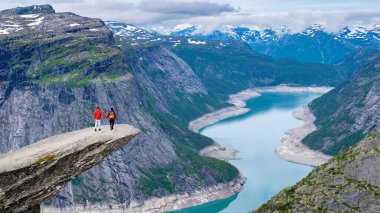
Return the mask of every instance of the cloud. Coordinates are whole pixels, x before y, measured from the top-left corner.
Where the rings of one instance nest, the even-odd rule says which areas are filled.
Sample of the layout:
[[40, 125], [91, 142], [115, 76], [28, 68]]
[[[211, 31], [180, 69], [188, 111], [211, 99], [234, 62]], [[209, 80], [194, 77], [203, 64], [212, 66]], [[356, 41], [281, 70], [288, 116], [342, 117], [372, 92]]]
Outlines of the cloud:
[[194, 1], [196, 2], [184, 2], [168, 0], [142, 0], [139, 4], [139, 9], [142, 11], [155, 13], [166, 14], [181, 14], [186, 15], [205, 16], [218, 15], [225, 12], [234, 12], [238, 10], [229, 4], [220, 4], [208, 2]]
[[169, 20], [161, 24], [170, 28], [174, 28], [176, 25], [185, 23], [188, 24], [198, 26], [197, 32], [207, 34], [211, 33], [217, 30], [223, 29], [227, 26], [246, 26], [265, 27], [280, 28], [286, 26], [293, 33], [300, 32], [314, 24], [320, 24], [324, 25], [326, 31], [335, 33], [348, 26], [365, 25], [371, 25], [380, 24], [380, 10], [340, 11], [323, 11], [301, 10], [297, 10], [299, 11], [272, 13], [240, 14], [227, 14], [219, 16], [197, 17], [181, 20]]
[[347, 26], [380, 24], [380, 4], [373, 4], [379, 0], [363, 0], [359, 2], [352, 0], [320, 0], [316, 1], [296, 0], [287, 1], [277, 0], [241, 0], [237, 1], [227, 0], [197, 0], [194, 2], [188, 0], [73, 0], [1, 0], [0, 6], [0, 10], [20, 6], [25, 6], [35, 4], [40, 4], [51, 3], [54, 8], [57, 12], [73, 12], [79, 15], [107, 20], [121, 21], [139, 26], [146, 29], [154, 29], [162, 33], [167, 33], [173, 30], [178, 24], [187, 24], [199, 26], [198, 31], [202, 33], [210, 33], [216, 30], [223, 29], [227, 26], [239, 26], [272, 27], [276, 28], [286, 26], [293, 32], [299, 32], [313, 24], [324, 24], [328, 32], [337, 32]]

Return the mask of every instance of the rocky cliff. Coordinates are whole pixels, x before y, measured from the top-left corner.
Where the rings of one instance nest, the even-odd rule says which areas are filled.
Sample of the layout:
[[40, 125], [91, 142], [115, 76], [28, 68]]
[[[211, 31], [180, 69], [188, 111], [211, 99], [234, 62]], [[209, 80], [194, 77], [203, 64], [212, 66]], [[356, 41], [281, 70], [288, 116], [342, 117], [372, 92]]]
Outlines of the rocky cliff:
[[127, 125], [116, 125], [114, 130], [105, 130], [96, 132], [91, 128], [86, 129], [63, 134], [48, 138], [17, 150], [0, 156], [0, 187], [1, 195], [0, 212], [26, 212], [38, 209], [41, 202], [52, 197], [68, 182], [76, 176], [88, 169], [97, 164], [110, 154], [130, 142], [139, 132], [139, 130]]
[[305, 178], [292, 187], [285, 189], [273, 197], [265, 204], [254, 212], [380, 212], [380, 130], [376, 129], [357, 145], [348, 149], [335, 157], [327, 163], [315, 169]]
[[316, 123], [318, 130], [307, 136], [302, 142], [313, 149], [320, 150], [325, 153], [331, 155], [335, 155], [345, 149], [355, 144], [366, 135], [374, 129], [380, 126], [380, 108], [378, 107], [380, 103], [379, 90], [380, 92], [380, 54], [377, 52], [367, 59], [354, 73], [350, 79], [323, 96], [313, 101], [310, 105], [310, 109], [316, 117]]
[[[93, 108], [98, 105], [105, 109], [113, 107], [118, 115], [117, 123], [129, 123], [142, 131], [133, 141], [103, 160], [100, 164], [73, 179], [55, 198], [44, 203], [48, 208], [65, 209], [86, 209], [90, 205], [115, 206], [123, 210], [128, 209], [132, 202], [141, 206], [146, 199], [153, 197], [161, 197], [172, 194], [184, 194], [233, 181], [238, 177], [238, 170], [230, 164], [216, 159], [199, 156], [198, 150], [213, 143], [210, 139], [189, 131], [187, 122], [203, 114], [225, 105], [229, 94], [252, 85], [263, 85], [283, 83], [316, 84], [320, 79], [323, 85], [336, 84], [342, 80], [332, 67], [314, 64], [312, 69], [304, 70], [310, 65], [291, 61], [277, 61], [253, 52], [242, 44], [236, 51], [231, 51], [235, 43], [224, 49], [219, 49], [218, 43], [213, 43], [213, 48], [208, 51], [202, 46], [191, 43], [192, 53], [191, 59], [171, 48], [172, 43], [141, 43], [134, 45], [137, 41], [132, 41], [113, 34], [101, 20], [82, 17], [72, 13], [55, 13], [50, 5], [12, 9], [0, 12], [0, 126], [4, 131], [0, 131], [0, 153], [10, 152], [54, 135], [93, 126], [92, 113]], [[257, 66], [236, 66], [241, 52], [250, 56], [245, 59], [245, 65], [254, 60]], [[191, 62], [196, 56], [197, 47], [204, 57], [200, 67]], [[284, 77], [287, 71], [279, 69], [286, 64], [296, 80]], [[234, 70], [217, 69], [224, 66], [226, 57], [234, 57], [227, 65]], [[212, 58], [212, 66], [203, 73], [201, 68]], [[215, 49], [219, 51], [219, 57], [211, 58]], [[217, 86], [210, 85], [210, 80], [217, 78]], [[243, 73], [245, 68], [253, 70], [248, 76]], [[261, 59], [265, 59], [265, 66], [259, 66]], [[232, 83], [229, 79], [238, 79], [237, 83]], [[316, 78], [310, 81], [305, 81], [311, 76]], [[271, 69], [271, 64], [275, 64], [275, 69]]]

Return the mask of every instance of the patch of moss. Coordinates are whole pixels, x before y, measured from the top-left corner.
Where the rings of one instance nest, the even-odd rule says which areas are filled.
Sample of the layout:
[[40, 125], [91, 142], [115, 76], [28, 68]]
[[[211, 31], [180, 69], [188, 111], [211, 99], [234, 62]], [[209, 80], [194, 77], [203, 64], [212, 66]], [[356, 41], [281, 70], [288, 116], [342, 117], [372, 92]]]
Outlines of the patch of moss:
[[102, 177], [99, 179], [100, 183], [104, 185], [110, 183], [104, 178]]
[[53, 201], [54, 200], [51, 199], [44, 201], [42, 204], [46, 206], [48, 206], [52, 205]]
[[81, 185], [83, 182], [83, 178], [79, 176], [75, 177], [75, 178], [71, 180], [71, 183], [76, 186]]
[[47, 155], [39, 159], [31, 165], [33, 165], [33, 166], [41, 164], [46, 162], [49, 161], [53, 160], [56, 156], [57, 155], [51, 154], [49, 155]]

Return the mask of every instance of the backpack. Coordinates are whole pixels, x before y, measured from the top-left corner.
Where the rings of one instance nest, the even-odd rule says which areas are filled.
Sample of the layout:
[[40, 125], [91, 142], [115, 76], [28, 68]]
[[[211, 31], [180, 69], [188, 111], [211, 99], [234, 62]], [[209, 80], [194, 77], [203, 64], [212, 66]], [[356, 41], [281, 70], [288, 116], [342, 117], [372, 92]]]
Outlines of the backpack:
[[111, 119], [115, 119], [115, 114], [112, 110], [109, 115], [110, 120]]

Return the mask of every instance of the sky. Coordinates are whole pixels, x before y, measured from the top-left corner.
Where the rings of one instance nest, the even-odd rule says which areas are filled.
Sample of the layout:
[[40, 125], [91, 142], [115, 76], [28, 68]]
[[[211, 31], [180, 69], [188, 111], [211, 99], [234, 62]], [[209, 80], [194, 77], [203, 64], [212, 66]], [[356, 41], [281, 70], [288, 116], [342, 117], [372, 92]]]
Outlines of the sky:
[[371, 25], [380, 24], [380, 0], [197, 0], [193, 1], [187, 0], [0, 0], [0, 10], [16, 7], [33, 5], [38, 4], [50, 4], [55, 8], [56, 12], [72, 12], [84, 16], [96, 18], [100, 18], [104, 20], [121, 21], [147, 29], [152, 29], [165, 34], [181, 26], [196, 25], [200, 33], [210, 33], [218, 29], [223, 29], [229, 26], [273, 27], [278, 28], [285, 26], [294, 32], [298, 32], [303, 30], [313, 24], [321, 24], [326, 27], [326, 31], [333, 32], [337, 32], [346, 26], [367, 25]]

